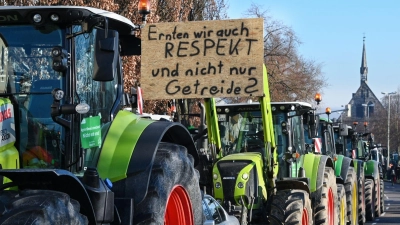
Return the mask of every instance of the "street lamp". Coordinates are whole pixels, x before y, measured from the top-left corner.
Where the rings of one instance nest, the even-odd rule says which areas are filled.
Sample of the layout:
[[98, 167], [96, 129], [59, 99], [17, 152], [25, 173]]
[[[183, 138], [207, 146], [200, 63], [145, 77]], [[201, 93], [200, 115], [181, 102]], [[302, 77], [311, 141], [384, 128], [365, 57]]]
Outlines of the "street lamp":
[[[388, 156], [390, 152], [390, 96], [393, 95], [397, 94], [397, 92], [380, 92], [383, 94], [388, 96], [388, 116], [387, 133], [387, 146]], [[387, 157], [387, 165], [389, 165], [389, 157]]]

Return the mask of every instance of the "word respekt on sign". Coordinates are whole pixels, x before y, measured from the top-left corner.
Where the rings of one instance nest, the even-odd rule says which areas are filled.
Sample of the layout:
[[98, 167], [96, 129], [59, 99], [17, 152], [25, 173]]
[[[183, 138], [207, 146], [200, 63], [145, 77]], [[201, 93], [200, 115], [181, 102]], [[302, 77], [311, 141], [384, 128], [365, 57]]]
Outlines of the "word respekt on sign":
[[263, 18], [249, 19], [168, 23], [149, 24], [142, 29], [142, 37], [141, 85], [145, 99], [200, 98], [223, 97], [238, 97], [261, 96], [263, 92], [263, 57], [264, 53], [263, 30]]

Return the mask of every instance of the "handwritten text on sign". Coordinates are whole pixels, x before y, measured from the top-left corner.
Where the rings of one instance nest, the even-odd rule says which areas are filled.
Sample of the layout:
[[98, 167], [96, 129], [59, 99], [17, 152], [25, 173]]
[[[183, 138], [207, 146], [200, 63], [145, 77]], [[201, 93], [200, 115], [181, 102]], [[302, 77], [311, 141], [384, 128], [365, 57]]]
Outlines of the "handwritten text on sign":
[[193, 98], [262, 96], [263, 36], [263, 19], [243, 19], [238, 20], [204, 21], [198, 22], [149, 24], [144, 27], [142, 35], [142, 53], [141, 72], [142, 76], [141, 83], [143, 90], [144, 99]]

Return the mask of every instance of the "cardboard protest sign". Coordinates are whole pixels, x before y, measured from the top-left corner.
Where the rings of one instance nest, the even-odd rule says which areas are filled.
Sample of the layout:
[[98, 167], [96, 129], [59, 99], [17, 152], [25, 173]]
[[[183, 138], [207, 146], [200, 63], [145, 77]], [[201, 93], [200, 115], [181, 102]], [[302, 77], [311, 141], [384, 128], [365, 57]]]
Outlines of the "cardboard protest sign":
[[251, 19], [189, 22], [147, 24], [142, 31], [142, 40], [141, 83], [144, 99], [198, 98], [221, 97], [238, 97], [261, 96], [263, 92], [263, 56], [264, 52], [263, 31], [263, 18]]

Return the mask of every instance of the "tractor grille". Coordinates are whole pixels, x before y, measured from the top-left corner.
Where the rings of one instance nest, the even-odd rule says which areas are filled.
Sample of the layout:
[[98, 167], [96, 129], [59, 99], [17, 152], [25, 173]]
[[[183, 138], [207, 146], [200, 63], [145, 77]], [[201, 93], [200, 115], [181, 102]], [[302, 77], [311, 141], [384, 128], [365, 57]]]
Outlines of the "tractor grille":
[[224, 195], [224, 199], [231, 202], [233, 204], [235, 204], [234, 196], [234, 192], [236, 183], [236, 179], [239, 173], [245, 166], [246, 166], [253, 162], [249, 160], [241, 161], [236, 161], [232, 160], [232, 161], [225, 160], [223, 161], [218, 162], [217, 166], [221, 176], [222, 180], [223, 191]]

